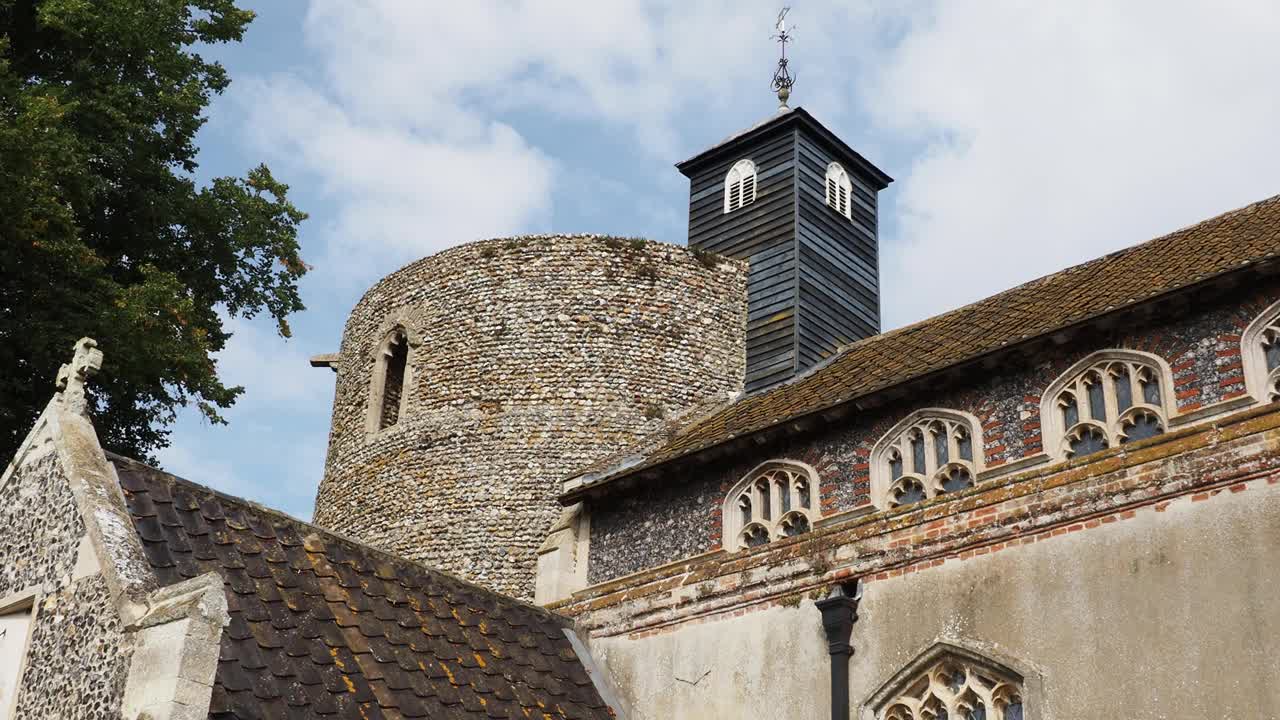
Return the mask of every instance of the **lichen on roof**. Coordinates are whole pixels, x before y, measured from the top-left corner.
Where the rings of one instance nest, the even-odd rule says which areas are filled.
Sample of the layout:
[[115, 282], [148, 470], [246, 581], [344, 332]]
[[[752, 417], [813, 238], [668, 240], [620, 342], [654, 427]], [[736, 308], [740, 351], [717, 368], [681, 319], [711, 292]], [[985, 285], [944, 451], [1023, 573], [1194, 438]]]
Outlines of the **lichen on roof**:
[[231, 620], [223, 632], [209, 718], [246, 720], [270, 717], [498, 717], [613, 718], [564, 632], [569, 622], [560, 616], [356, 542], [272, 510], [221, 494], [125, 458], [112, 457], [138, 537], [161, 585], [168, 586], [212, 571], [222, 576]]

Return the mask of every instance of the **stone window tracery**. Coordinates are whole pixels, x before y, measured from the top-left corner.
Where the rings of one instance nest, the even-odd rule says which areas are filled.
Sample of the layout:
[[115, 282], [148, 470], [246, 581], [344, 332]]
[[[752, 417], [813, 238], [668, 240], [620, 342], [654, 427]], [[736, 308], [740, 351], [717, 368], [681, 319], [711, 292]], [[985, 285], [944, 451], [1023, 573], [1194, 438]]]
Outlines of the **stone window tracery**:
[[757, 171], [754, 162], [749, 159], [741, 159], [734, 164], [725, 177], [724, 213], [729, 213], [755, 201], [756, 197], [757, 177]]
[[981, 465], [981, 442], [975, 442], [977, 420], [960, 412], [938, 409], [928, 409], [915, 412], [890, 430], [877, 444], [872, 453], [872, 495], [879, 507], [890, 508], [914, 503], [971, 487], [975, 484]]
[[945, 655], [905, 682], [901, 690], [892, 696], [878, 715], [878, 720], [1024, 720], [1024, 696], [1021, 684], [1017, 679], [1007, 674], [958, 656]]
[[817, 511], [816, 476], [811, 469], [797, 463], [774, 461], [760, 466], [737, 483], [727, 494], [723, 510], [725, 547], [730, 551], [763, 545], [769, 542], [809, 532], [819, 516]]
[[1250, 324], [1242, 335], [1242, 356], [1247, 386], [1251, 394], [1260, 402], [1273, 402], [1280, 399], [1280, 301], [1269, 307]]
[[852, 220], [852, 184], [846, 170], [837, 162], [831, 162], [826, 170], [825, 183], [826, 192], [825, 199], [826, 204], [836, 210], [847, 218]]
[[384, 430], [398, 424], [404, 411], [408, 381], [408, 370], [409, 338], [403, 327], [396, 327], [388, 333], [376, 351], [374, 375], [371, 386], [369, 427], [372, 432]]
[[1113, 350], [1095, 354], [1078, 363], [1051, 386], [1042, 403], [1042, 426], [1048, 426], [1053, 432], [1046, 447], [1064, 458], [1081, 457], [1129, 442], [1150, 438], [1165, 432], [1173, 403], [1169, 399], [1171, 381], [1162, 361], [1145, 353]]

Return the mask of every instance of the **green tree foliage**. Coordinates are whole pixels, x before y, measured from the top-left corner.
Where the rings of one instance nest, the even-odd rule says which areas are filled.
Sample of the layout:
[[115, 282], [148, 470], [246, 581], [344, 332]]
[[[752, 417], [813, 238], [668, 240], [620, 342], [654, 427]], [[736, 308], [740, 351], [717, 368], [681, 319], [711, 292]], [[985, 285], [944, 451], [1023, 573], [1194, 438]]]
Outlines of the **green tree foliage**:
[[287, 315], [302, 309], [296, 282], [307, 269], [298, 254], [297, 225], [307, 217], [286, 199], [286, 188], [262, 165], [240, 178], [219, 178], [203, 188], [194, 181], [197, 132], [204, 122], [203, 108], [230, 83], [224, 68], [193, 51], [202, 45], [239, 41], [254, 16], [228, 0], [0, 0], [0, 458], [10, 458], [52, 393], [55, 374], [80, 336], [96, 337], [108, 358], [91, 391], [95, 422], [108, 449], [143, 458], [167, 444], [168, 429], [179, 407], [192, 403], [214, 423], [244, 390], [221, 383], [212, 354], [223, 348], [229, 338], [219, 314], [246, 317], [269, 312], [287, 338]]

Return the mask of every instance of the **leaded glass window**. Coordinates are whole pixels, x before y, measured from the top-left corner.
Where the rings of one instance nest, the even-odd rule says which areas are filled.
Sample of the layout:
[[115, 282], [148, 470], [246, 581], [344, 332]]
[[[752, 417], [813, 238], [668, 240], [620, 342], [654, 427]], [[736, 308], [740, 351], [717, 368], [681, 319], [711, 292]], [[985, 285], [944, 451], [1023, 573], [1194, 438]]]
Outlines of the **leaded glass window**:
[[1108, 358], [1089, 365], [1062, 383], [1055, 400], [1057, 416], [1061, 421], [1060, 450], [1067, 457], [1080, 457], [1129, 442], [1150, 438], [1165, 432], [1168, 410], [1162, 390], [1160, 371], [1155, 363], [1144, 358], [1115, 358], [1116, 352], [1108, 352]]
[[1278, 318], [1264, 330], [1261, 336], [1261, 348], [1267, 375], [1265, 387], [1266, 399], [1271, 402], [1280, 399], [1280, 318]]
[[809, 532], [819, 515], [813, 501], [812, 484], [814, 480], [805, 467], [783, 462], [768, 463], [751, 475], [739, 482], [728, 494], [724, 511], [726, 547], [730, 550], [760, 546], [772, 541]]
[[877, 716], [881, 720], [1023, 720], [1023, 693], [1020, 682], [1016, 678], [990, 668], [959, 657], [945, 655], [905, 683], [902, 690], [891, 696]]
[[1127, 367], [1120, 367], [1112, 378], [1117, 402], [1117, 409], [1122, 412], [1132, 407], [1133, 393], [1131, 379]]
[[1084, 425], [1069, 440], [1069, 451], [1072, 456], [1085, 456], [1106, 449], [1109, 445], [1103, 432], [1096, 427]]
[[1280, 301], [1270, 306], [1247, 326], [1241, 337], [1241, 351], [1247, 390], [1257, 401], [1268, 402], [1280, 401]]
[[877, 502], [884, 507], [894, 507], [915, 503], [947, 493], [960, 491], [973, 486], [978, 470], [974, 458], [973, 423], [966, 418], [950, 411], [922, 411], [894, 429], [877, 445], [873, 474], [880, 477]]
[[917, 431], [911, 435], [910, 440], [913, 461], [912, 462], [913, 472], [917, 474], [923, 474], [927, 472], [927, 463], [925, 458], [924, 443], [921, 431]]
[[1263, 346], [1266, 364], [1266, 368], [1270, 371], [1274, 371], [1280, 368], [1280, 333], [1275, 333], [1266, 339]]

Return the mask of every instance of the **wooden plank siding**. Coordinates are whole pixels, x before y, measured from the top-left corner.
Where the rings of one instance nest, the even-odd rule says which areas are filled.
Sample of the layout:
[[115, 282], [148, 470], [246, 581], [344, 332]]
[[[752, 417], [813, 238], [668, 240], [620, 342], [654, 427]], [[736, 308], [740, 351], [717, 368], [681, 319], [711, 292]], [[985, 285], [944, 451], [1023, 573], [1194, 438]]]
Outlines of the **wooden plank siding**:
[[[749, 261], [745, 388], [749, 393], [784, 381], [831, 356], [839, 347], [880, 332], [880, 310], [878, 271], [877, 192], [890, 180], [805, 114], [801, 117], [781, 118], [718, 146], [678, 166], [690, 179], [689, 246]], [[725, 178], [731, 166], [745, 157], [754, 161], [757, 171], [757, 191], [755, 201], [728, 214], [724, 212]], [[832, 160], [842, 162], [853, 184], [852, 221], [825, 204], [825, 171]]]
[[[848, 162], [807, 134], [797, 131], [797, 248], [798, 282], [797, 373], [828, 358], [841, 346], [880, 333], [880, 317], [877, 221], [877, 196], [872, 184]], [[849, 173], [853, 187], [852, 222], [825, 203], [825, 172], [831, 161], [840, 161]]]
[[[749, 391], [768, 386], [793, 375], [796, 367], [795, 344], [796, 291], [794, 197], [794, 131], [788, 131], [766, 140], [743, 156], [729, 156], [702, 169], [691, 178], [689, 246], [749, 261], [745, 389]], [[757, 188], [755, 201], [730, 213], [724, 213], [724, 180], [732, 165], [744, 157], [752, 158], [757, 170]]]

